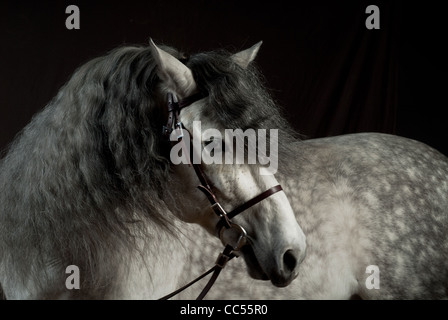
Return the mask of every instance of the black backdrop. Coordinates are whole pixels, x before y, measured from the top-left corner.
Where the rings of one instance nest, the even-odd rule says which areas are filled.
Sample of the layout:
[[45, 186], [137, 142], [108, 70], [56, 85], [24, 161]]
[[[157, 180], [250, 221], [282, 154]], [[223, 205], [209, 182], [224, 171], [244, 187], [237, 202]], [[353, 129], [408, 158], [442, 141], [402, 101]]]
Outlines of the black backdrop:
[[[0, 6], [0, 148], [4, 149], [29, 121], [34, 113], [42, 108], [57, 92], [77, 66], [117, 46], [125, 44], [146, 43], [151, 36], [157, 43], [165, 43], [192, 53], [221, 47], [234, 51], [247, 48], [260, 40], [265, 41], [256, 62], [265, 75], [270, 92], [283, 108], [291, 123], [299, 132], [311, 138], [358, 132], [373, 131], [397, 134], [422, 141], [448, 154], [445, 111], [447, 104], [447, 36], [444, 12], [439, 2], [412, 4], [407, 1], [250, 1], [174, 1], [170, 0], [124, 1], [1, 1]], [[380, 10], [380, 30], [368, 30], [365, 26], [366, 6], [376, 4]], [[80, 8], [80, 30], [69, 30], [65, 27], [66, 7], [73, 4]]]

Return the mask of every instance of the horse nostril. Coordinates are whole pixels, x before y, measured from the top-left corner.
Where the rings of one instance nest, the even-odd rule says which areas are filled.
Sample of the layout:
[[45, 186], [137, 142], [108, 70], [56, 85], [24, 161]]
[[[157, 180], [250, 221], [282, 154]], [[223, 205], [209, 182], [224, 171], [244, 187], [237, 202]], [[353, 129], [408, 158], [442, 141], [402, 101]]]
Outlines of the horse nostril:
[[297, 258], [293, 250], [288, 250], [284, 253], [283, 258], [283, 263], [285, 270], [286, 271], [291, 272], [296, 268], [297, 264]]

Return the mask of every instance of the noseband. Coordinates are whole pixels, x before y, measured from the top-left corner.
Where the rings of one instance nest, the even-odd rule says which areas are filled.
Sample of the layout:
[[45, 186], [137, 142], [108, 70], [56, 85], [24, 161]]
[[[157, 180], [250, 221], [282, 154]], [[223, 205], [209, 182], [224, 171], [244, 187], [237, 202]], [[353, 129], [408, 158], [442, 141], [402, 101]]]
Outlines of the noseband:
[[[183, 287], [161, 298], [160, 300], [165, 300], [170, 298], [179, 293], [209, 274], [213, 272], [213, 275], [205, 287], [197, 298], [197, 300], [203, 299], [214, 283], [227, 262], [237, 256], [238, 251], [247, 243], [247, 233], [243, 227], [231, 221], [234, 217], [274, 194], [282, 190], [281, 186], [277, 185], [270, 188], [229, 212], [222, 207], [212, 189], [200, 164], [192, 163], [190, 154], [185, 154], [188, 160], [189, 165], [192, 166], [200, 182], [197, 188], [204, 193], [209, 201], [214, 213], [218, 216], [219, 220], [216, 226], [216, 233], [224, 246], [224, 250], [219, 255], [213, 267], [203, 274]], [[202, 94], [198, 93], [178, 101], [176, 95], [168, 92], [168, 118], [167, 125], [163, 127], [163, 135], [168, 138], [174, 130], [176, 130], [178, 143], [186, 143], [184, 140], [183, 130], [189, 131], [183, 126], [179, 116], [182, 109], [203, 98]], [[231, 241], [226, 240], [225, 234], [228, 230], [233, 230], [237, 236]], [[192, 136], [190, 133], [190, 148], [191, 152], [195, 152], [193, 147]], [[188, 150], [184, 147], [183, 150]]]

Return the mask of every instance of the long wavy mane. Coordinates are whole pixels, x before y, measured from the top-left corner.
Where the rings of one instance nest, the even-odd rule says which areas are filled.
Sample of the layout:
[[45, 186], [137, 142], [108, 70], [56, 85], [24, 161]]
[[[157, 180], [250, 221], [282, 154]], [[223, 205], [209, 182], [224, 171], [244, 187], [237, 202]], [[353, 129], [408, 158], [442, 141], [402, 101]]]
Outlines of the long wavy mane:
[[[73, 264], [84, 270], [82, 287], [87, 290], [101, 290], [114, 276], [117, 266], [107, 262], [112, 255], [120, 255], [120, 248], [135, 249], [135, 235], [152, 236], [146, 234], [144, 221], [149, 221], [169, 231], [172, 217], [163, 199], [176, 196], [170, 194], [170, 178], [169, 143], [162, 138], [160, 132], [166, 118], [164, 97], [159, 97], [160, 83], [149, 47], [119, 47], [106, 55], [92, 60], [79, 68], [51, 102], [23, 129], [0, 164], [0, 267], [14, 273], [9, 278], [24, 281], [51, 267], [59, 270]], [[209, 111], [204, 116], [212, 117], [227, 128], [281, 129], [282, 135], [279, 140], [279, 160], [288, 162], [292, 155], [288, 148], [294, 134], [263, 86], [260, 75], [253, 66], [245, 70], [232, 63], [228, 52], [219, 51], [194, 55], [185, 62], [192, 70], [199, 89], [208, 95]], [[179, 59], [184, 55], [171, 48], [162, 47]]]
[[[16, 139], [0, 165], [0, 223], [1, 261], [17, 273], [19, 279], [24, 279], [33, 274], [33, 270], [43, 270], [49, 263], [64, 266], [75, 264], [86, 271], [83, 286], [94, 285], [113, 275], [112, 265], [98, 261], [106, 260], [113, 246], [134, 246], [134, 238], [131, 233], [143, 225], [138, 222], [148, 219], [167, 229], [170, 220], [169, 211], [165, 210], [161, 194], [169, 194], [170, 165], [165, 141], [161, 141], [160, 134], [164, 111], [157, 96], [158, 78], [155, 71], [155, 65], [148, 47], [122, 47], [114, 50], [107, 55], [90, 61], [78, 69], [50, 103], [32, 119]], [[53, 252], [53, 258], [40, 254], [44, 252]], [[52, 261], [42, 261], [43, 257]]]

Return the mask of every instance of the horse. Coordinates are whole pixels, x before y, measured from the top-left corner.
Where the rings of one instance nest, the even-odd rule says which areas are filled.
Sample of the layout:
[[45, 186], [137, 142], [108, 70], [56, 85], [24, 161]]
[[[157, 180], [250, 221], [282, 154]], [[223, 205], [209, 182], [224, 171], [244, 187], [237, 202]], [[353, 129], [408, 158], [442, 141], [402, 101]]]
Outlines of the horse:
[[[306, 236], [306, 255], [299, 267], [298, 277], [286, 288], [276, 288], [264, 281], [255, 281], [245, 276], [245, 267], [237, 260], [230, 263], [207, 297], [211, 299], [430, 299], [448, 299], [448, 239], [446, 235], [448, 228], [448, 157], [422, 142], [390, 134], [368, 132], [321, 138], [296, 140], [293, 144], [295, 161], [283, 163], [275, 176], [284, 188], [299, 224]], [[191, 226], [197, 235], [187, 246], [200, 248], [200, 255], [192, 250], [183, 272], [185, 279], [193, 277], [213, 262], [208, 258], [218, 247], [211, 241], [206, 241], [196, 227]], [[196, 286], [183, 293], [179, 298], [188, 299], [195, 295]]]
[[[219, 200], [220, 210], [235, 208], [279, 184], [274, 175], [258, 173], [266, 164], [226, 164], [198, 165], [201, 175], [206, 177], [208, 188], [197, 188], [198, 178], [190, 163], [174, 165], [171, 158], [173, 131], [168, 140], [161, 133], [167, 118], [173, 115], [167, 104], [174, 102], [167, 97], [190, 102], [178, 115], [177, 129], [192, 131], [193, 121], [200, 121], [204, 127], [213, 127], [222, 132], [228, 128], [275, 129], [279, 131], [278, 146], [279, 161], [292, 161], [294, 155], [291, 148], [292, 135], [289, 126], [264, 88], [260, 76], [251, 63], [260, 45], [232, 54], [219, 50], [187, 56], [174, 48], [154, 44], [151, 39], [150, 44], [119, 47], [80, 66], [44, 109], [39, 112], [14, 140], [0, 164], [0, 294], [9, 299], [155, 299], [177, 288], [189, 251], [186, 239], [192, 223], [201, 225], [211, 239], [216, 235], [216, 225], [222, 220], [215, 213], [216, 206], [210, 206], [207, 192]], [[254, 277], [269, 278], [276, 287], [288, 286], [297, 275], [297, 268], [305, 256], [306, 240], [284, 191], [278, 188], [227, 223], [247, 230], [246, 243], [237, 254], [247, 261], [249, 273]], [[208, 143], [199, 137], [202, 146]]]

